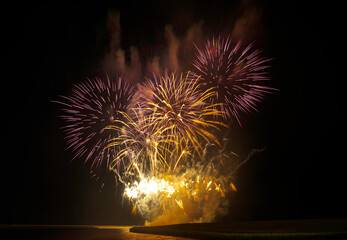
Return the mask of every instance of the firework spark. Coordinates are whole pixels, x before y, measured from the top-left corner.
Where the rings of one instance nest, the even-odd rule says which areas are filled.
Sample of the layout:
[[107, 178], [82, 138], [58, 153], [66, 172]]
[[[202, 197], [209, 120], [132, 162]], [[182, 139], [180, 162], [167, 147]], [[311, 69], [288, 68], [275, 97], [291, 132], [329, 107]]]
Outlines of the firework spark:
[[214, 88], [216, 93], [214, 97], [209, 99], [212, 103], [218, 103], [225, 120], [231, 117], [236, 119], [241, 126], [240, 113], [249, 113], [252, 111], [257, 111], [257, 104], [263, 99], [265, 94], [272, 92], [274, 89], [263, 84], [268, 80], [266, 69], [270, 67], [267, 63], [271, 60], [261, 56], [261, 50], [253, 50], [253, 44], [245, 45], [242, 41], [238, 41], [235, 45], [232, 41], [231, 37], [223, 38], [219, 36], [216, 40], [213, 36], [212, 41], [208, 40], [203, 48], [197, 48], [197, 54], [193, 64], [195, 68], [194, 76], [200, 76], [203, 89], [207, 89]]
[[123, 118], [117, 111], [125, 111], [132, 96], [132, 87], [120, 78], [112, 80], [107, 76], [106, 80], [96, 77], [85, 82], [74, 85], [73, 92], [71, 97], [62, 96], [64, 101], [54, 101], [64, 106], [62, 110], [64, 114], [60, 116], [67, 124], [62, 128], [66, 135], [68, 148], [73, 150], [74, 154], [74, 158], [79, 157], [84, 157], [86, 162], [92, 160], [91, 166], [99, 166], [104, 162], [107, 166], [110, 161], [114, 159], [117, 151], [115, 147], [108, 148], [104, 151], [107, 142], [118, 134], [116, 131], [108, 131], [105, 127], [111, 125], [116, 124], [118, 119]]

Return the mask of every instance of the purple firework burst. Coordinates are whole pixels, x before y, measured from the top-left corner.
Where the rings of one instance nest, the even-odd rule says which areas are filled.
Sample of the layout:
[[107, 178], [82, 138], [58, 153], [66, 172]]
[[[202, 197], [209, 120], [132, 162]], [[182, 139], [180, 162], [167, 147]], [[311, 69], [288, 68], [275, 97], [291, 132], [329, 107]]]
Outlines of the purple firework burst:
[[261, 50], [252, 50], [254, 44], [245, 45], [242, 41], [238, 41], [236, 44], [232, 43], [231, 37], [223, 38], [219, 36], [216, 40], [213, 36], [212, 41], [208, 40], [202, 49], [196, 47], [197, 51], [197, 55], [193, 63], [195, 70], [194, 74], [201, 77], [201, 86], [205, 89], [214, 88], [216, 92], [215, 97], [211, 98], [212, 103], [218, 103], [223, 113], [223, 118], [227, 119], [231, 117], [235, 118], [241, 126], [240, 117], [240, 113], [250, 113], [252, 110], [257, 111], [257, 105], [264, 97], [264, 95], [276, 89], [264, 85], [265, 81], [269, 80], [266, 69], [270, 67], [267, 63], [272, 59], [267, 59], [261, 56]]
[[117, 125], [118, 120], [124, 117], [117, 111], [126, 111], [133, 94], [132, 87], [120, 77], [112, 81], [107, 75], [106, 80], [96, 77], [85, 82], [74, 85], [73, 92], [70, 97], [61, 96], [65, 101], [54, 101], [63, 105], [64, 114], [60, 116], [67, 124], [62, 128], [66, 135], [65, 137], [67, 141], [68, 148], [74, 152], [74, 158], [79, 157], [85, 157], [85, 162], [92, 160], [91, 168], [94, 166], [99, 167], [103, 163], [107, 165], [115, 158], [117, 151], [116, 147], [106, 148], [105, 147], [110, 139], [117, 137], [118, 131], [104, 129], [110, 125]]

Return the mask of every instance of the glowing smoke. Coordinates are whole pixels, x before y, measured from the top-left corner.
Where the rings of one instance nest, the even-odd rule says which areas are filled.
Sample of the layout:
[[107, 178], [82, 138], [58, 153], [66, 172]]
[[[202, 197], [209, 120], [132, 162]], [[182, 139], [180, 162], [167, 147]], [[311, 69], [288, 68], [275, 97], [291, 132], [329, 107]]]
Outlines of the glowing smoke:
[[209, 222], [215, 220], [216, 216], [224, 216], [227, 212], [228, 202], [231, 191], [236, 191], [236, 189], [230, 181], [230, 177], [222, 177], [217, 169], [210, 165], [204, 167], [202, 164], [196, 163], [188, 167], [188, 165], [182, 166], [179, 170], [174, 173], [162, 174], [158, 176], [149, 177], [128, 184], [124, 195], [131, 200], [136, 210], [147, 220], [146, 225], [172, 224], [186, 222]]

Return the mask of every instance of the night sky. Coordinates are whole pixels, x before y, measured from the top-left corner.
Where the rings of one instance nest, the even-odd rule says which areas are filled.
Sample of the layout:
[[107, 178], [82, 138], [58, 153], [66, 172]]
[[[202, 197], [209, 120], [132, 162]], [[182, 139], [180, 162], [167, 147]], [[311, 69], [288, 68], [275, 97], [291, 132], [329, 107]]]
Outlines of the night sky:
[[232, 32], [238, 20], [247, 12], [255, 11], [256, 20], [249, 18], [244, 20], [251, 29], [242, 29], [242, 33], [251, 40], [255, 40], [265, 56], [273, 59], [269, 73], [272, 80], [268, 85], [281, 90], [266, 97], [258, 112], [243, 117], [243, 126], [233, 125], [231, 131], [235, 150], [243, 157], [253, 148], [267, 147], [240, 169], [236, 181], [238, 191], [231, 201], [230, 213], [223, 220], [249, 220], [347, 217], [346, 205], [345, 148], [342, 94], [346, 79], [339, 72], [338, 35], [337, 6], [301, 4], [293, 2], [232, 1], [204, 3], [200, 1], [173, 1], [169, 3], [128, 1], [115, 1], [106, 5], [44, 5], [40, 6], [22, 5], [7, 5], [2, 17], [3, 47], [2, 105], [2, 143], [1, 178], [1, 223], [62, 224], [131, 224], [142, 223], [139, 217], [130, 215], [131, 207], [120, 198], [121, 190], [115, 186], [109, 178], [105, 178], [105, 186], [101, 189], [101, 183], [90, 177], [88, 165], [83, 165], [83, 158], [72, 161], [73, 155], [66, 147], [60, 127], [65, 123], [58, 118], [60, 106], [50, 101], [58, 99], [58, 95], [71, 95], [72, 84], [80, 82], [101, 71], [103, 62], [109, 49], [109, 37], [106, 26], [108, 11], [119, 11], [121, 28], [121, 46], [127, 56], [132, 45], [139, 48], [142, 59], [157, 52], [159, 46], [165, 46], [164, 29], [170, 23], [178, 37], [183, 36], [191, 24], [203, 21], [204, 37]]

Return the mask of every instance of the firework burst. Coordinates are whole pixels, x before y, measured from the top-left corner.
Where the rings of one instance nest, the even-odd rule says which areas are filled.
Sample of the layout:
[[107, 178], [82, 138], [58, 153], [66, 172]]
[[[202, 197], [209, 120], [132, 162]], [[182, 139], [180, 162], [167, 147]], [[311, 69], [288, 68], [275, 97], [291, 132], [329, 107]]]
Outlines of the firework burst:
[[[198, 78], [191, 79], [189, 72], [184, 78], [183, 74], [177, 76], [173, 73], [171, 77], [163, 77], [159, 79], [149, 80], [138, 94], [140, 95], [140, 100], [141, 107], [145, 112], [145, 116], [156, 121], [150, 127], [155, 129], [155, 132], [179, 143], [183, 150], [192, 144], [194, 150], [200, 155], [203, 148], [200, 143], [204, 141], [208, 143], [213, 142], [219, 144], [217, 137], [210, 131], [213, 129], [219, 131], [221, 126], [227, 127], [224, 123], [210, 119], [209, 117], [215, 115], [222, 115], [221, 111], [216, 110], [214, 105], [209, 103], [209, 98], [213, 97], [215, 93], [212, 88], [208, 89], [203, 92], [199, 90], [200, 83]], [[182, 151], [184, 154], [186, 151]]]
[[[179, 144], [174, 144], [172, 138], [161, 134], [152, 126], [156, 124], [154, 119], [145, 117], [144, 112], [138, 105], [137, 107], [130, 110], [129, 114], [119, 111], [119, 114], [123, 115], [124, 120], [116, 120], [120, 125], [110, 125], [105, 128], [114, 130], [120, 133], [118, 136], [109, 140], [106, 148], [115, 147], [120, 149], [116, 157], [111, 163], [110, 168], [114, 171], [116, 171], [119, 176], [123, 175], [126, 179], [128, 175], [132, 176], [132, 172], [136, 172], [141, 177], [151, 172], [155, 172], [159, 169], [164, 169], [169, 168], [169, 161], [168, 161], [170, 153], [168, 146], [173, 145], [177, 145]], [[121, 164], [124, 168], [119, 168]]]
[[117, 151], [116, 147], [111, 147], [104, 149], [109, 140], [117, 136], [119, 132], [105, 129], [106, 126], [117, 124], [117, 120], [123, 117], [118, 111], [125, 111], [132, 96], [132, 88], [125, 81], [120, 78], [112, 80], [107, 76], [106, 80], [96, 77], [85, 82], [74, 85], [73, 92], [70, 97], [61, 96], [64, 101], [54, 101], [64, 106], [62, 110], [64, 114], [60, 116], [67, 124], [62, 128], [65, 133], [68, 147], [66, 148], [72, 149], [74, 153], [74, 158], [79, 157], [84, 157], [86, 162], [90, 159], [92, 162], [91, 166], [99, 166], [104, 162], [108, 167], [109, 162], [115, 158]]
[[224, 118], [225, 119], [232, 117], [236, 119], [241, 126], [240, 113], [249, 113], [252, 111], [257, 111], [257, 104], [263, 99], [265, 94], [272, 92], [274, 89], [269, 87], [264, 84], [268, 79], [266, 70], [270, 67], [267, 63], [271, 60], [261, 56], [261, 50], [253, 50], [253, 44], [246, 45], [240, 40], [235, 45], [232, 41], [231, 37], [224, 38], [218, 37], [217, 39], [212, 37], [212, 41], [208, 40], [203, 48], [197, 48], [197, 54], [193, 64], [195, 69], [193, 75], [201, 77], [201, 86], [205, 89], [215, 88], [215, 97], [208, 99], [213, 103], [218, 104]]

